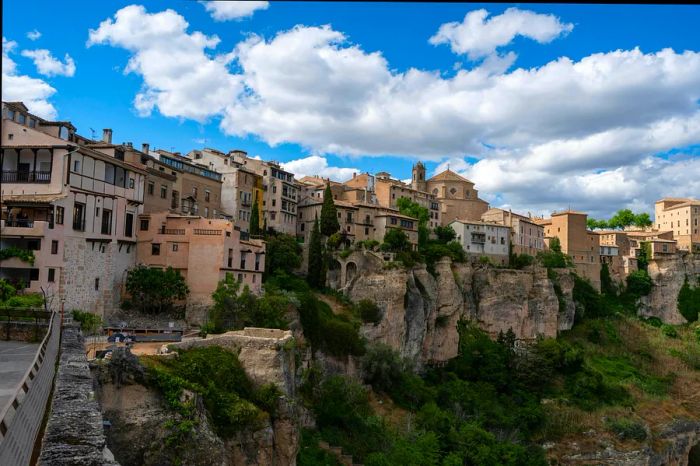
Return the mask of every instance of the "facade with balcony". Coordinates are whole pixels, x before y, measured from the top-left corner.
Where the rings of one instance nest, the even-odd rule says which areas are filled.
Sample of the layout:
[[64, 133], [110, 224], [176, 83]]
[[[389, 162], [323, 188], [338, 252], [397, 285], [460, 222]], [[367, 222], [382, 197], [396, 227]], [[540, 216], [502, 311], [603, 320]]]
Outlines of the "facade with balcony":
[[21, 103], [4, 103], [2, 114], [2, 186], [0, 195], [2, 219], [2, 248], [28, 248], [34, 250], [35, 260], [33, 265], [13, 258], [2, 261], [2, 277], [24, 284], [24, 289], [46, 291], [55, 306], [64, 299], [66, 309], [76, 308], [101, 314], [117, 308], [124, 273], [135, 261], [135, 220], [142, 209], [145, 172], [114, 157], [82, 145], [86, 139], [75, 134], [75, 129], [69, 122], [49, 122], [29, 113]]
[[510, 227], [494, 223], [469, 220], [455, 220], [448, 225], [453, 228], [457, 235], [456, 240], [460, 242], [467, 255], [476, 260], [483, 256], [488, 257], [492, 262], [503, 265], [508, 264], [509, 258], [511, 231]]

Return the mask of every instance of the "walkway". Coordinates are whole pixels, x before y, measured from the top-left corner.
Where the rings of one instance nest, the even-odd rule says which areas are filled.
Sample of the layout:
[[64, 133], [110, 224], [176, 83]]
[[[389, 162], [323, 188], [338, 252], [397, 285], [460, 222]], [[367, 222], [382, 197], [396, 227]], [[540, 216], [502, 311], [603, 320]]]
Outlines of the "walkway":
[[15, 394], [18, 385], [29, 368], [33, 360], [40, 345], [37, 344], [13, 341], [0, 341], [0, 413]]

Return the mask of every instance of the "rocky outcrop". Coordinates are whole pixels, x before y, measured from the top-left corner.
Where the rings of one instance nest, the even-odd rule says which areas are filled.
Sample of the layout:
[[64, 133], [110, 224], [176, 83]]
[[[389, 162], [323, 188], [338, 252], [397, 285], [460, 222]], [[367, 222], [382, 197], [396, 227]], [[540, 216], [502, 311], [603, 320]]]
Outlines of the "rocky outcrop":
[[526, 270], [512, 270], [466, 264], [452, 264], [448, 258], [435, 263], [435, 275], [428, 273], [425, 267], [362, 270], [343, 289], [352, 300], [371, 299], [383, 310], [383, 317], [376, 325], [365, 324], [360, 331], [370, 341], [384, 343], [400, 351], [402, 355], [421, 363], [437, 363], [447, 361], [457, 355], [459, 337], [456, 323], [463, 318], [477, 322], [479, 326], [494, 336], [511, 328], [519, 339], [533, 339], [538, 336], [555, 337], [560, 330], [570, 329], [573, 324], [575, 306], [572, 299], [573, 279], [565, 271], [559, 275], [560, 297], [543, 268], [531, 267]]
[[683, 255], [676, 255], [671, 258], [653, 260], [649, 262], [648, 272], [654, 283], [651, 293], [640, 300], [639, 315], [646, 317], [657, 317], [668, 324], [681, 324], [687, 321], [677, 310], [677, 300], [679, 292], [687, 276], [691, 284], [696, 283], [700, 275], [700, 259], [699, 255], [685, 254]]

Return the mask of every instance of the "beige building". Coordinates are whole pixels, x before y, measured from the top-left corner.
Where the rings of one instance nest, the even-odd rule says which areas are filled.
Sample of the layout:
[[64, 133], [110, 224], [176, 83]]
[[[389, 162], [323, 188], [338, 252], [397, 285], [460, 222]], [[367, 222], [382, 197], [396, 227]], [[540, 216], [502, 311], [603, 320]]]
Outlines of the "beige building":
[[441, 224], [446, 225], [457, 219], [479, 221], [489, 207], [488, 203], [478, 197], [478, 192], [474, 187], [474, 183], [448, 169], [430, 178], [425, 181], [425, 167], [419, 161], [413, 168], [412, 188], [430, 193], [439, 204]]
[[260, 222], [259, 226], [262, 230], [264, 214], [263, 207], [264, 193], [262, 176], [247, 168], [242, 164], [236, 161], [235, 155], [246, 155], [241, 151], [232, 151], [227, 154], [212, 148], [207, 148], [200, 150], [194, 150], [187, 154], [187, 158], [206, 166], [222, 175], [221, 205], [223, 210], [232, 216], [236, 225], [246, 232], [250, 232], [250, 221], [254, 203], [258, 198], [258, 217]]
[[137, 258], [138, 263], [152, 267], [163, 268], [172, 267], [180, 272], [186, 279], [190, 292], [187, 304], [205, 306], [212, 303], [211, 295], [215, 290], [219, 281], [225, 278], [226, 273], [232, 273], [235, 279], [246, 285], [255, 293], [260, 293], [265, 262], [265, 243], [260, 240], [242, 240], [242, 232], [234, 227], [233, 222], [223, 219], [207, 219], [196, 216], [186, 216], [161, 212], [139, 215]]
[[679, 250], [698, 252], [700, 253], [700, 200], [689, 198], [663, 198], [655, 203], [655, 225], [658, 230], [665, 230], [672, 231]]
[[600, 242], [599, 235], [587, 229], [587, 214], [573, 211], [566, 211], [552, 214], [550, 219], [535, 219], [536, 224], [543, 225], [547, 247], [551, 238], [557, 237], [561, 244], [562, 251], [571, 257], [576, 268], [578, 274], [588, 279], [599, 292], [600, 290]]
[[0, 262], [0, 277], [18, 282], [31, 291], [47, 290], [55, 307], [64, 298], [66, 310], [79, 309], [104, 315], [118, 307], [122, 282], [126, 272], [135, 262], [136, 220], [143, 207], [145, 171], [128, 164], [119, 157], [109, 155], [79, 144], [86, 139], [75, 134], [75, 127], [68, 122], [50, 122], [30, 113], [22, 103], [2, 102], [2, 184], [0, 195], [2, 206], [2, 248], [33, 249], [36, 259], [33, 265], [14, 257]]
[[544, 227], [536, 223], [532, 218], [517, 214], [498, 208], [491, 208], [481, 215], [481, 221], [507, 226], [511, 229], [511, 238], [512, 252], [516, 254], [528, 254], [535, 257], [538, 252], [544, 251]]
[[292, 173], [283, 170], [277, 162], [261, 160], [249, 157], [246, 152], [237, 150], [229, 152], [230, 160], [252, 172], [262, 177], [262, 187], [263, 191], [261, 224], [278, 232], [292, 235], [296, 235], [297, 204], [299, 200], [299, 187]]
[[495, 223], [470, 220], [454, 220], [449, 224], [455, 231], [457, 235], [457, 241], [459, 241], [465, 251], [473, 260], [478, 259], [484, 256], [489, 258], [491, 262], [502, 265], [509, 264], [509, 253], [511, 234], [511, 228], [500, 224]]
[[650, 244], [651, 259], [660, 259], [672, 257], [678, 252], [677, 242], [674, 238], [674, 231], [668, 231], [650, 230], [648, 231], [627, 231], [630, 248], [630, 255], [635, 258], [639, 256], [644, 243]]

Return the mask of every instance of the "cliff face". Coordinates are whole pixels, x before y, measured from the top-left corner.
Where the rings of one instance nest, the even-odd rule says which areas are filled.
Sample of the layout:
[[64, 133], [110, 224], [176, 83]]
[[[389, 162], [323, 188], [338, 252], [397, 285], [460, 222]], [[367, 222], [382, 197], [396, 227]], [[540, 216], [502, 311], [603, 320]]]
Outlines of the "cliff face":
[[456, 264], [446, 259], [435, 264], [435, 276], [428, 273], [424, 267], [384, 270], [376, 268], [361, 272], [343, 288], [352, 300], [370, 299], [376, 302], [383, 311], [382, 321], [375, 325], [363, 325], [362, 334], [370, 341], [384, 343], [400, 351], [402, 355], [422, 363], [447, 361], [457, 355], [458, 343], [457, 323], [462, 317], [476, 322], [479, 326], [494, 336], [511, 328], [519, 339], [533, 339], [540, 335], [553, 338], [559, 331], [572, 327], [575, 307], [570, 297], [574, 282], [567, 273], [562, 273], [559, 280], [562, 291], [562, 312], [553, 284], [547, 277], [545, 269], [535, 267], [522, 271]]
[[696, 284], [700, 273], [700, 257], [695, 255], [674, 256], [670, 259], [654, 260], [649, 262], [648, 272], [654, 283], [651, 293], [640, 300], [639, 315], [646, 317], [657, 317], [666, 323], [675, 324], [681, 324], [687, 322], [677, 309], [677, 300], [679, 292], [687, 276], [690, 284]]

